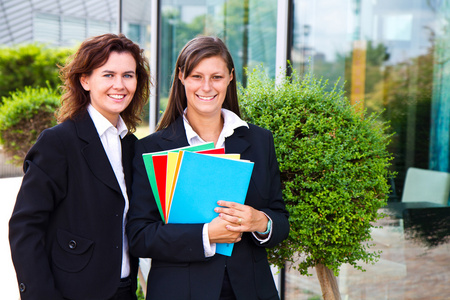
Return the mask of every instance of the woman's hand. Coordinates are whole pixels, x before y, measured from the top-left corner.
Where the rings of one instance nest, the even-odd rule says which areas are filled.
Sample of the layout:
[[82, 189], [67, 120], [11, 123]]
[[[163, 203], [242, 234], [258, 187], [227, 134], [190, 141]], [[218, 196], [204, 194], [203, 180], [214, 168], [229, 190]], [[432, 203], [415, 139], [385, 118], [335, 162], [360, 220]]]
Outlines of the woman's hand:
[[220, 207], [215, 208], [215, 212], [219, 213], [219, 218], [220, 218], [230, 223], [226, 225], [226, 229], [232, 232], [265, 232], [267, 228], [268, 219], [266, 215], [262, 212], [253, 208], [253, 207], [246, 205], [239, 204], [235, 202], [225, 201], [221, 200], [217, 202]]
[[231, 223], [219, 217], [215, 217], [208, 225], [208, 232], [210, 243], [236, 243], [240, 241], [242, 236], [242, 232], [236, 231], [231, 231], [227, 229], [227, 226], [231, 225]]

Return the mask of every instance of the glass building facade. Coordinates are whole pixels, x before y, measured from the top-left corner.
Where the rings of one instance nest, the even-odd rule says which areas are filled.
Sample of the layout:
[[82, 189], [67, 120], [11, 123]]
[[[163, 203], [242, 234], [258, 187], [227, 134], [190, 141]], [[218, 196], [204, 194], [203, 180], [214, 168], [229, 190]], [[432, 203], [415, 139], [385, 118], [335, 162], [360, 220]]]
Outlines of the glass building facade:
[[217, 35], [225, 41], [233, 57], [238, 79], [244, 86], [246, 81], [244, 69], [253, 67], [259, 64], [263, 64], [271, 74], [275, 74], [275, 61], [277, 10], [277, 2], [270, 0], [255, 1], [245, 0], [233, 0], [229, 1], [217, 0], [204, 1], [190, 0], [175, 0], [171, 1], [160, 1], [160, 45], [158, 89], [160, 97], [161, 111], [165, 107], [171, 82], [172, 72], [179, 52], [185, 43], [197, 35]]

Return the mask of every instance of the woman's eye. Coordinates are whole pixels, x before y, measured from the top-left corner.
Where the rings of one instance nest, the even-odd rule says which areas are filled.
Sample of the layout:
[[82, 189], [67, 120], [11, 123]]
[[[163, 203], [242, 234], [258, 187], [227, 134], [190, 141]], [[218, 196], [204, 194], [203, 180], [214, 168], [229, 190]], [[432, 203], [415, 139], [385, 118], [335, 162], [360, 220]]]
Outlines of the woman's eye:
[[133, 78], [133, 75], [127, 74], [125, 74], [124, 77], [127, 78]]
[[109, 78], [113, 76], [112, 74], [106, 74], [103, 76]]

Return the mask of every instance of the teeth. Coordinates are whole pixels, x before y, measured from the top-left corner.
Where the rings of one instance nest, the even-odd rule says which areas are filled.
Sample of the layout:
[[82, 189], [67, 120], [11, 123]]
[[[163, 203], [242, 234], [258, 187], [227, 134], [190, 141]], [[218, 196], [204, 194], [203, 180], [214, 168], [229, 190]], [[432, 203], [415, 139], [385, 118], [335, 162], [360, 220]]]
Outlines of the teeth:
[[126, 96], [122, 95], [108, 95], [111, 97], [115, 99], [122, 99]]
[[202, 96], [198, 96], [200, 99], [205, 100], [211, 100], [215, 97], [214, 96], [208, 97]]

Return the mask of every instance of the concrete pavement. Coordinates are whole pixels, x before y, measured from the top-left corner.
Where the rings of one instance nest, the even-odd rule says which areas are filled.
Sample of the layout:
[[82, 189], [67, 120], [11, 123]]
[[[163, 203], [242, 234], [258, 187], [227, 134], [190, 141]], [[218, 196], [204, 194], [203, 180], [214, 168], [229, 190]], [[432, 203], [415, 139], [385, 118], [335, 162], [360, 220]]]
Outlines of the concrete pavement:
[[2, 299], [11, 300], [19, 299], [19, 293], [17, 285], [16, 276], [14, 268], [11, 259], [8, 237], [8, 224], [15, 202], [16, 197], [21, 183], [22, 177], [12, 177], [8, 178], [0, 178], [0, 189], [1, 197], [0, 203], [1, 207], [0, 212], [1, 231], [0, 232], [0, 264], [2, 267], [2, 272], [0, 272], [0, 276]]

